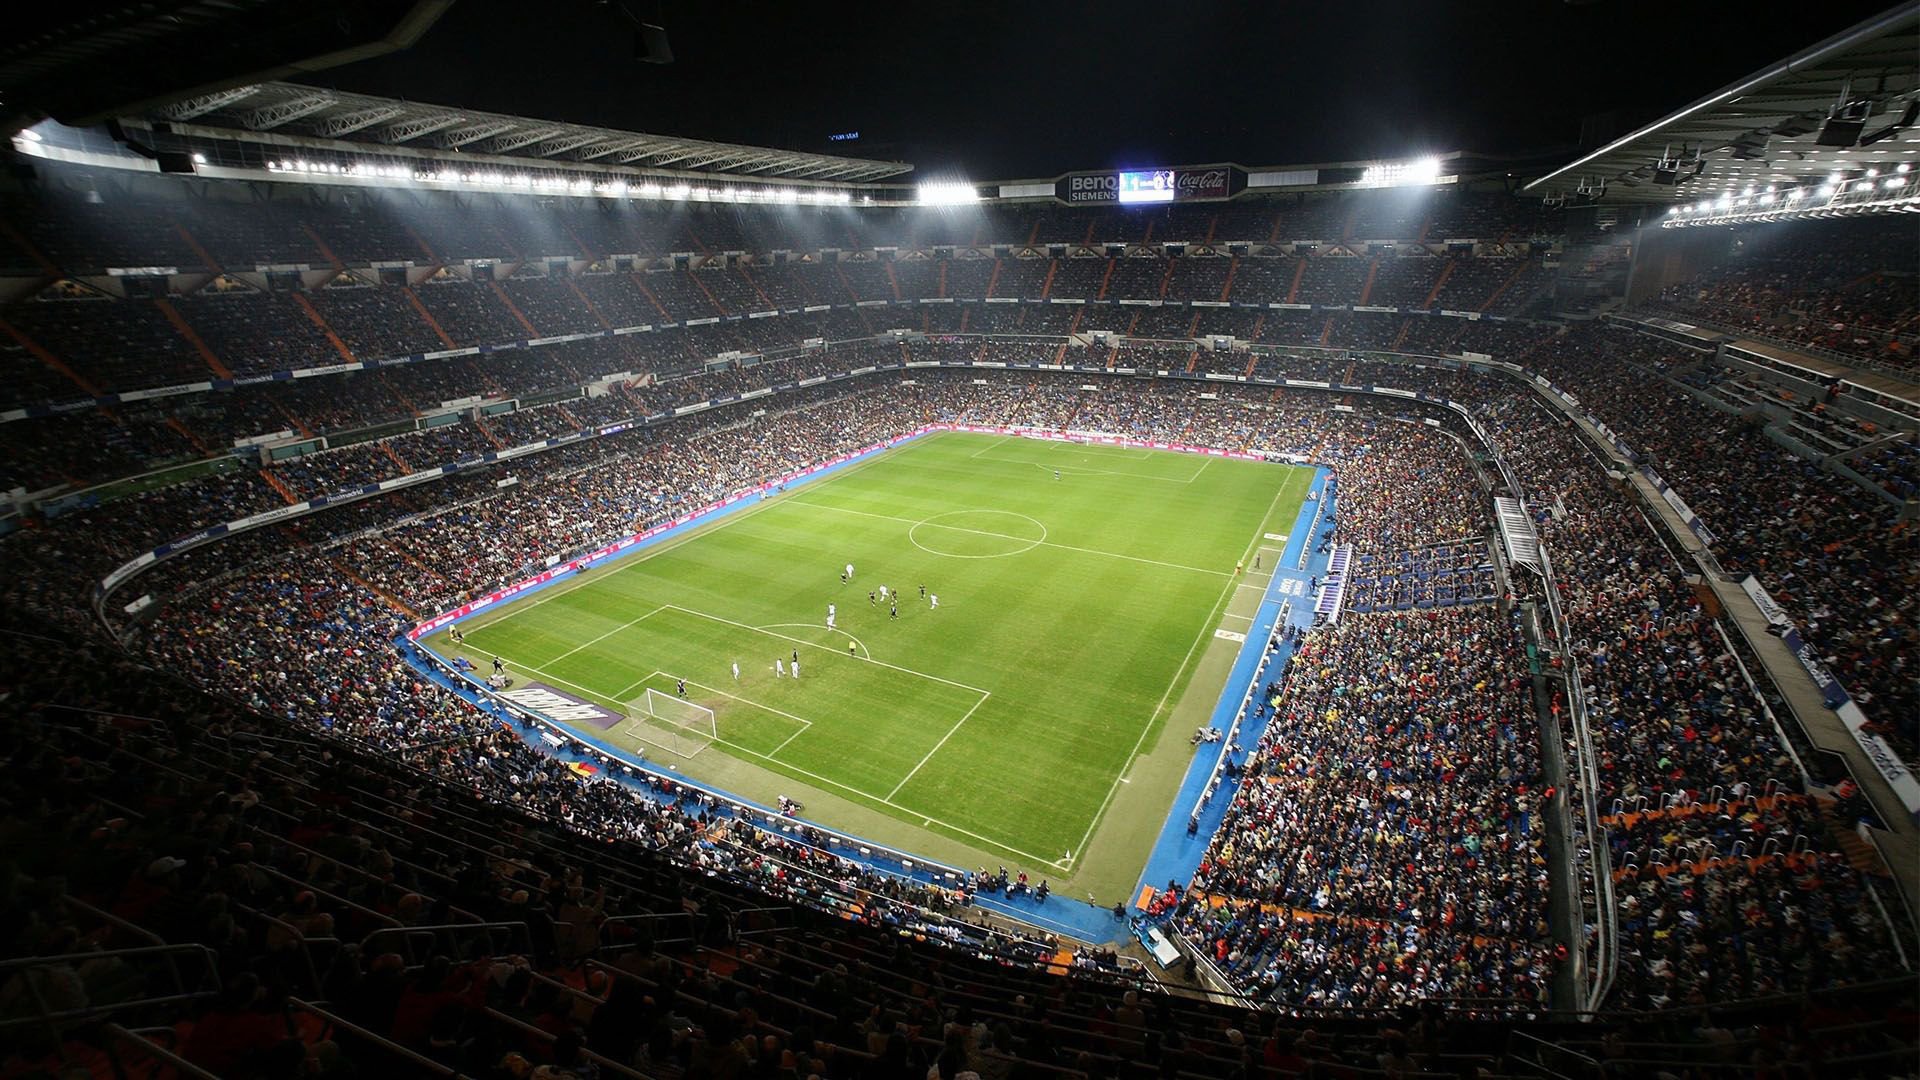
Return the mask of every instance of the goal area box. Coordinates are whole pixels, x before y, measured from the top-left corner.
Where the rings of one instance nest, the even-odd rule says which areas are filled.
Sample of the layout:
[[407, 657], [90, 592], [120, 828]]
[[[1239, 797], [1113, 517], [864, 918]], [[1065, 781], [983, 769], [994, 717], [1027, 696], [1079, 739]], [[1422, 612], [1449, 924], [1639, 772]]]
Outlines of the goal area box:
[[719, 737], [714, 710], [649, 687], [644, 695], [626, 703], [629, 722], [627, 729], [633, 736], [682, 758], [693, 758]]

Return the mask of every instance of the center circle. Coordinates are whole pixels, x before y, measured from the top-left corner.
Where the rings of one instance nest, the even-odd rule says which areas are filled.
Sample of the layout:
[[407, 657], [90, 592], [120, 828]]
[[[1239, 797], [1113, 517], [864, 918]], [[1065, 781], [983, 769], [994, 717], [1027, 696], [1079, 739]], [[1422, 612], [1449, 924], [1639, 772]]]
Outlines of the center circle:
[[1046, 542], [1047, 530], [1043, 523], [1027, 515], [1007, 511], [989, 510], [964, 510], [938, 514], [915, 523], [909, 530], [909, 540], [917, 547], [932, 554], [948, 557], [981, 559], [1005, 557], [1025, 552]]

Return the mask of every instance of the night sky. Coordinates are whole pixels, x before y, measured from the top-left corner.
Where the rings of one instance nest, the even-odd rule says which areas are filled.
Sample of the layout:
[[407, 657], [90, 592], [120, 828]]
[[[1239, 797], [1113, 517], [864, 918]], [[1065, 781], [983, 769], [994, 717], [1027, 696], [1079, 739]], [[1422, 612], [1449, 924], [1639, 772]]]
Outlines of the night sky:
[[[628, 0], [628, 12], [667, 28], [677, 62], [657, 67], [632, 61], [632, 29], [616, 5], [585, 0], [462, 0], [411, 50], [300, 80], [359, 92], [641, 131], [911, 161], [921, 174], [993, 179], [1047, 176], [1072, 169], [1233, 161], [1248, 165], [1301, 164], [1461, 149], [1491, 154], [1572, 156], [1585, 116], [1612, 112], [1617, 135], [1881, 11], [1887, 3], [1606, 0], [1585, 4], [1475, 0], [1270, 2], [845, 4]], [[828, 143], [828, 133], [858, 130], [859, 143]]]

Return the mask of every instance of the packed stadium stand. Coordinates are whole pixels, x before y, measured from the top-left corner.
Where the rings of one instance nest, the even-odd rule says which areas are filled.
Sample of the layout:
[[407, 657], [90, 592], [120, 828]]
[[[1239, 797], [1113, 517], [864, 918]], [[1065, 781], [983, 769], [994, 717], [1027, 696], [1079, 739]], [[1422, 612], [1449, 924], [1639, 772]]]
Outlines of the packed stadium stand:
[[[1920, 220], [1906, 214], [1723, 223], [1684, 243], [1559, 198], [1524, 196], [1497, 170], [1415, 190], [1346, 178], [1256, 191], [1242, 169], [1214, 196], [1135, 208], [1028, 195], [953, 206], [823, 206], [323, 183], [278, 160], [251, 181], [128, 169], [40, 156], [0, 190], [0, 632], [6, 639], [5, 950], [0, 956], [0, 1074], [24, 1076], [872, 1078], [1899, 1076], [1920, 1064], [1914, 769], [1919, 766]], [[517, 582], [585, 569], [620, 544], [920, 432], [975, 429], [1225, 452], [1319, 469], [1294, 537], [1307, 589], [1248, 653], [1244, 704], [1192, 742], [1222, 744], [1197, 800], [1170, 809], [1161, 845], [1193, 845], [1178, 874], [1115, 896], [1050, 895], [1041, 861], [945, 877], [787, 803], [765, 808], [605, 748], [493, 696], [415, 639], [431, 619], [500, 601]]]

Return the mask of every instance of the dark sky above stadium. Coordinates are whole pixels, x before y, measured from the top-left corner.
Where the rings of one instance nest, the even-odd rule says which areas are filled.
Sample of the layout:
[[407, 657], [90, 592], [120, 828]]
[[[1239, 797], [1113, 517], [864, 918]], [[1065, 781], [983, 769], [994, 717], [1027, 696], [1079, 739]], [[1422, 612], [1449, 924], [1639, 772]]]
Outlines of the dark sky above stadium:
[[[461, 0], [414, 49], [303, 80], [360, 92], [649, 132], [911, 161], [922, 174], [988, 179], [1045, 176], [1072, 169], [1227, 161], [1263, 165], [1402, 156], [1459, 148], [1493, 154], [1562, 154], [1578, 145], [1583, 117], [1612, 111], [1619, 134], [1885, 9], [1886, 1], [1734, 4], [1724, 0], [1491, 0], [1159, 2], [802, 4], [727, 0], [625, 0], [628, 14], [667, 29], [677, 61], [668, 67], [633, 62], [632, 28], [616, 2]], [[828, 134], [859, 131], [859, 142], [830, 143]]]

